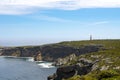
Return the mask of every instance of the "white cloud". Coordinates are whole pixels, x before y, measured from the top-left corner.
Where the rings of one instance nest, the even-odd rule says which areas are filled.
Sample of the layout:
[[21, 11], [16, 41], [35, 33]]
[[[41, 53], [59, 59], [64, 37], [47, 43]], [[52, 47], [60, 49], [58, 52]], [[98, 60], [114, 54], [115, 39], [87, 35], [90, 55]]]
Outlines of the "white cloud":
[[30, 16], [30, 18], [41, 20], [43, 20], [53, 22], [74, 22], [72, 20], [68, 20], [56, 17], [44, 15], [40, 15], [38, 16]]
[[95, 22], [92, 22], [87, 24], [86, 26], [93, 26], [106, 24], [110, 23], [110, 21], [99, 21]]
[[71, 10], [75, 10], [83, 8], [120, 8], [120, 0], [1, 0], [0, 3], [0, 14], [26, 14], [31, 13], [35, 11], [34, 9], [56, 9]]
[[100, 22], [95, 22], [91, 24], [93, 25], [98, 25], [110, 23], [109, 21], [98, 21]]

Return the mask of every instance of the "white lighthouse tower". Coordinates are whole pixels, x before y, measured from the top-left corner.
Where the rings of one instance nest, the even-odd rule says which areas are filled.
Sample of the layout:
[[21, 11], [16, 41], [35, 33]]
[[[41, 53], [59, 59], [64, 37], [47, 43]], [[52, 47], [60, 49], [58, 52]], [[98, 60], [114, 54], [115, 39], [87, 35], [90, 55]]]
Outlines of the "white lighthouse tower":
[[92, 35], [90, 35], [90, 40], [92, 40]]

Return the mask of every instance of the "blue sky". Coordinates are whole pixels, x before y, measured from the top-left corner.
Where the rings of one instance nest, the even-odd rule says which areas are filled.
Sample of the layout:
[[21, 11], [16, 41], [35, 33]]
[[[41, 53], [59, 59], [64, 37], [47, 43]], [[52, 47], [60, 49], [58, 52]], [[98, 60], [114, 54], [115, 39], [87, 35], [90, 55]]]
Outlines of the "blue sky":
[[[90, 33], [93, 37], [93, 39], [119, 39], [120, 37], [120, 10], [119, 5], [120, 7], [120, 1], [116, 0], [113, 1], [115, 2], [109, 2], [113, 0], [106, 0], [106, 4], [102, 4], [104, 2], [99, 2], [99, 0], [90, 0], [94, 2], [95, 3], [87, 3], [85, 7], [83, 4], [85, 2], [80, 2], [80, 0], [63, 0], [62, 2], [59, 0], [52, 0], [40, 2], [38, 0], [34, 0], [37, 1], [29, 4], [21, 0], [21, 4], [20, 5], [20, 0], [18, 0], [18, 3], [13, 0], [13, 2], [9, 2], [10, 0], [3, 0], [3, 2], [0, 2], [2, 5], [0, 9], [0, 45], [3, 46], [13, 46], [32, 45], [39, 45], [43, 44], [54, 43], [62, 41], [81, 40], [89, 40]], [[98, 6], [94, 6], [95, 4], [97, 5], [98, 1], [101, 5], [99, 4]], [[41, 3], [41, 6], [37, 6], [39, 2], [40, 5]], [[83, 0], [87, 2], [89, 0]], [[60, 5], [58, 6], [56, 8], [56, 5]], [[26, 8], [25, 4], [26, 5], [28, 6]], [[113, 3], [112, 5], [109, 3]], [[49, 4], [53, 3], [52, 4], [52, 5]], [[100, 0], [103, 1], [105, 0]], [[77, 4], [80, 3], [79, 5]]]

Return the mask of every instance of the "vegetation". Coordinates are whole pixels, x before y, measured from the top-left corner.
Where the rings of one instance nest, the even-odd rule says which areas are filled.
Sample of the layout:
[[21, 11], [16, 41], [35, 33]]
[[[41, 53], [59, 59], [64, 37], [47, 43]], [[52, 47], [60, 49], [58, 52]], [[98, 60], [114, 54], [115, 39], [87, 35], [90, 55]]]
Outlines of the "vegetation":
[[[113, 69], [114, 68], [119, 66], [120, 68], [120, 40], [94, 40], [90, 41], [78, 41], [64, 42], [58, 43], [62, 45], [69, 46], [67, 45], [74, 47], [72, 46], [77, 47], [82, 47], [86, 45], [100, 45], [104, 47], [100, 47], [102, 48], [97, 52], [90, 53], [86, 54], [80, 55], [78, 59], [81, 58], [86, 58], [94, 61], [94, 60], [98, 59], [99, 61], [99, 66], [107, 65], [105, 66], [109, 65], [109, 68]], [[74, 60], [73, 62], [75, 63]]]
[[82, 76], [77, 75], [72, 77], [68, 79], [65, 80], [120, 80], [120, 74], [117, 72], [113, 70], [107, 70], [105, 71], [100, 71], [98, 74], [94, 73], [90, 73], [86, 75]]
[[[78, 41], [62, 42], [58, 44], [66, 46], [71, 46], [76, 48], [80, 48], [88, 45], [97, 45], [102, 46], [100, 50], [98, 52], [94, 52], [86, 54], [85, 54], [78, 56], [78, 58], [76, 59], [85, 58], [89, 60], [96, 61], [94, 60], [99, 60], [99, 61], [96, 65], [96, 69], [93, 70], [93, 71], [86, 75], [82, 76], [76, 75], [78, 76], [73, 76], [73, 77], [66, 80], [120, 80], [120, 40], [94, 40], [90, 41]], [[73, 61], [71, 62], [67, 62], [70, 64], [74, 64], [78, 62]]]

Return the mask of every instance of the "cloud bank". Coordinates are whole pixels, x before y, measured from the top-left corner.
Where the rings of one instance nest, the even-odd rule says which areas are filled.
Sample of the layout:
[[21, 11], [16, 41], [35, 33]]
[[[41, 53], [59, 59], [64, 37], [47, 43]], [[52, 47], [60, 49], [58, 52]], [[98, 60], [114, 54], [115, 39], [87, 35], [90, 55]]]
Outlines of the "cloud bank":
[[32, 13], [38, 10], [45, 9], [54, 9], [69, 10], [77, 10], [83, 8], [120, 8], [120, 0], [1, 0], [0, 3], [0, 14], [13, 14], [13, 15], [17, 14], [15, 15], [20, 14], [27, 14]]

